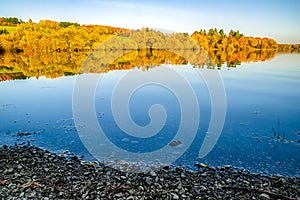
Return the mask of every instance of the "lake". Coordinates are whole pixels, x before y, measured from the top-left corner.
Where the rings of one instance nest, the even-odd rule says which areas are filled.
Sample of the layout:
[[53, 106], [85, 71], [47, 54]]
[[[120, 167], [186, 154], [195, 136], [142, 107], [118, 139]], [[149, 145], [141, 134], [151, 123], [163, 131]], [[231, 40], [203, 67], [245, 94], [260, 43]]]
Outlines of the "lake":
[[[76, 156], [84, 156], [84, 160], [124, 160], [130, 162], [143, 161], [153, 163], [164, 163], [183, 166], [189, 169], [195, 169], [194, 163], [204, 163], [211, 166], [229, 165], [240, 168], [248, 169], [253, 173], [278, 174], [289, 176], [300, 176], [300, 54], [278, 54], [268, 60], [255, 62], [242, 62], [229, 67], [226, 63], [213, 67], [209, 65], [195, 65], [176, 56], [177, 63], [173, 61], [130, 67], [127, 62], [122, 62], [121, 70], [117, 68], [101, 71], [97, 73], [78, 72], [78, 67], [86, 57], [71, 57], [67, 61], [60, 57], [46, 57], [36, 56], [41, 62], [34, 62], [33, 55], [13, 55], [13, 61], [1, 68], [0, 97], [0, 145], [8, 145], [29, 143], [57, 153], [73, 152]], [[62, 60], [63, 65], [59, 66], [50, 64], [55, 60]], [[36, 66], [45, 66], [44, 70], [36, 70]], [[62, 67], [69, 67], [65, 71]], [[21, 65], [27, 63], [25, 68]], [[5, 54], [2, 59], [6, 59]]]

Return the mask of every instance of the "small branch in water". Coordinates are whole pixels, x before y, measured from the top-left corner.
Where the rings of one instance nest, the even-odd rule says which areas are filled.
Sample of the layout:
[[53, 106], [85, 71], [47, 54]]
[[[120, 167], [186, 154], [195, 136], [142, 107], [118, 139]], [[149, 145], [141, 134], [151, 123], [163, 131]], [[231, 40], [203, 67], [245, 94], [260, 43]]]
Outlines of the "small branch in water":
[[276, 132], [272, 126], [273, 135], [274, 133], [274, 139], [276, 136]]
[[278, 119], [278, 134], [277, 139], [280, 139], [280, 132], [279, 125], [280, 127], [279, 123], [280, 123]]

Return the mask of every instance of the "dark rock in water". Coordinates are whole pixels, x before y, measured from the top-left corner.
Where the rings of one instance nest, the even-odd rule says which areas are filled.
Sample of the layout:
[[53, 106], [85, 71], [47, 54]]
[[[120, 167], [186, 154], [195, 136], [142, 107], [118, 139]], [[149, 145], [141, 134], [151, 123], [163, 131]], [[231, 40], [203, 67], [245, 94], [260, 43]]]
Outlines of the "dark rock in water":
[[32, 134], [33, 133], [27, 132], [18, 132], [14, 135], [20, 137], [24, 136], [28, 136]]
[[195, 166], [199, 168], [207, 168], [208, 166], [206, 164], [202, 163], [195, 163]]
[[227, 170], [231, 168], [231, 165], [223, 165], [221, 169], [227, 169]]
[[169, 146], [173, 146], [171, 147], [177, 146], [183, 143], [179, 140], [173, 140], [170, 144], [169, 142]]

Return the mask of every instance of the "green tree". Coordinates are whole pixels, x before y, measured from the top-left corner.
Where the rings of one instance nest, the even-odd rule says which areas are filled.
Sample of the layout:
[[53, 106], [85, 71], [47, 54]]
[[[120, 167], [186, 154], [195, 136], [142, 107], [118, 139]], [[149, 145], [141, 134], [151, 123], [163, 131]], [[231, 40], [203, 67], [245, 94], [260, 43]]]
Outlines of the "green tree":
[[225, 38], [226, 36], [223, 29], [220, 29], [219, 34], [221, 37], [221, 38]]
[[73, 25], [76, 27], [80, 26], [81, 25], [75, 22], [59, 22], [59, 26], [64, 27], [65, 28], [70, 26]]
[[10, 33], [6, 30], [8, 29], [3, 28], [5, 29], [0, 29], [0, 35], [4, 34], [8, 34]]

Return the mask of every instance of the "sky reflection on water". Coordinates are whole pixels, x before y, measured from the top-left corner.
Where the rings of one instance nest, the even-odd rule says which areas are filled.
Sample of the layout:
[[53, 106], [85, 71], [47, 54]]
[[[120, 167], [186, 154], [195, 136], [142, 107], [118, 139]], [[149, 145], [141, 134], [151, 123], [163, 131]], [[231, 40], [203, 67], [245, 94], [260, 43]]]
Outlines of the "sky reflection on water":
[[[187, 65], [180, 66], [174, 69], [189, 81], [195, 93], [199, 103], [200, 121], [198, 131], [194, 141], [182, 157], [177, 160], [175, 164], [181, 164], [192, 167], [195, 162], [201, 162], [216, 166], [227, 164], [252, 170], [253, 172], [276, 173], [284, 175], [299, 176], [300, 166], [299, 142], [300, 138], [300, 55], [279, 55], [272, 60], [266, 62], [244, 63], [240, 66], [227, 70], [225, 66], [219, 72], [223, 80], [227, 99], [227, 110], [225, 124], [221, 136], [213, 150], [203, 159], [198, 158], [198, 153], [209, 124], [211, 112], [210, 96], [204, 81], [194, 70], [209, 70], [207, 69], [194, 69]], [[55, 152], [61, 152], [68, 149], [78, 155], [85, 155], [86, 159], [93, 159], [85, 148], [78, 136], [72, 116], [72, 99], [73, 89], [77, 76], [68, 76], [55, 79], [49, 79], [43, 78], [0, 82], [0, 116], [1, 120], [0, 129], [0, 145], [25, 142], [31, 139], [31, 143]], [[134, 94], [130, 102], [130, 112], [133, 120], [140, 125], [147, 125], [149, 121], [148, 110], [151, 105], [158, 103], [164, 105], [168, 115], [166, 125], [158, 137], [150, 142], [134, 140], [130, 137], [118, 135], [119, 131], [112, 117], [110, 109], [110, 100], [111, 92], [115, 84], [126, 71], [112, 71], [103, 75], [96, 92], [95, 99], [96, 113], [100, 124], [106, 131], [111, 133], [110, 139], [123, 148], [140, 148], [140, 152], [146, 149], [150, 151], [160, 145], [168, 145], [177, 131], [180, 120], [180, 110], [178, 106], [178, 102], [172, 93], [163, 88], [156, 85], [150, 85], [139, 90]], [[274, 137], [273, 128], [278, 132], [277, 128], [278, 120], [280, 124], [280, 138]], [[20, 132], [31, 132], [30, 136], [20, 136]], [[174, 146], [174, 151], [181, 146]]]

